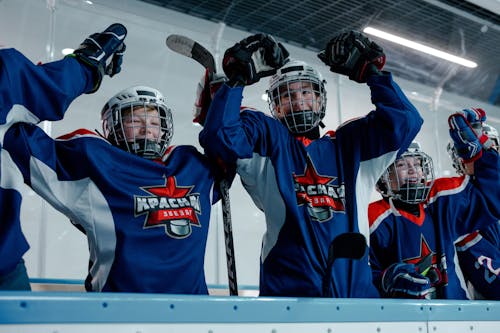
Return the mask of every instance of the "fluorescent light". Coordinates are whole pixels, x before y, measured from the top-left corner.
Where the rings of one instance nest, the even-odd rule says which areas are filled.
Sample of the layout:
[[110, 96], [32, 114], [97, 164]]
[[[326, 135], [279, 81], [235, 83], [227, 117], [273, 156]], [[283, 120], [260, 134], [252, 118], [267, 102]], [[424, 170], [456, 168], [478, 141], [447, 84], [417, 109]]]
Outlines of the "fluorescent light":
[[393, 42], [428, 54], [450, 61], [461, 65], [466, 67], [473, 68], [477, 67], [477, 63], [433, 48], [429, 47], [407, 39], [370, 27], [367, 27], [362, 31], [368, 34], [376, 36]]
[[74, 51], [74, 49], [70, 48], [65, 48], [60, 52], [64, 55], [67, 55], [73, 53]]

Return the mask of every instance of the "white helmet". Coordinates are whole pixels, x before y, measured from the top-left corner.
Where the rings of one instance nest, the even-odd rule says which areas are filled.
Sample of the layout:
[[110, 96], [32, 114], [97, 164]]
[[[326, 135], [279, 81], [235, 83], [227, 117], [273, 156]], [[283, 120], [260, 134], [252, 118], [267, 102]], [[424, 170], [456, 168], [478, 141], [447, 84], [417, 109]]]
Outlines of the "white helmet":
[[[270, 109], [273, 116], [280, 121], [293, 133], [299, 134], [308, 132], [317, 127], [325, 115], [326, 105], [326, 98], [325, 81], [317, 70], [302, 61], [292, 60], [287, 63], [278, 70], [276, 74], [271, 77], [268, 92], [268, 100]], [[306, 91], [312, 93], [311, 95], [306, 95]]]
[[[383, 196], [392, 198], [406, 203], [415, 204], [425, 201], [429, 195], [430, 189], [435, 179], [432, 158], [428, 155], [420, 150], [420, 144], [413, 141], [409, 148], [391, 165], [386, 170], [377, 183], [377, 189]], [[398, 171], [399, 168], [411, 169], [415, 171], [413, 177], [409, 176], [401, 180]], [[405, 161], [410, 161], [411, 158], [417, 161], [410, 165]]]
[[[149, 159], [161, 158], [169, 146], [173, 133], [173, 123], [171, 110], [167, 107], [165, 97], [156, 89], [144, 86], [133, 86], [122, 91], [113, 96], [104, 106], [101, 112], [101, 118], [104, 137], [114, 145], [133, 154]], [[134, 114], [130, 111], [137, 109], [137, 107], [141, 107], [145, 109], [157, 110], [160, 118], [159, 136], [155, 140], [144, 138], [126, 138], [125, 135], [123, 119], [125, 115]]]
[[456, 172], [460, 175], [465, 175], [467, 174], [467, 170], [465, 168], [464, 164], [459, 156], [457, 151], [452, 141], [449, 141], [446, 147], [448, 153], [452, 162], [452, 165]]
[[484, 134], [490, 138], [493, 142], [492, 148], [496, 149], [498, 151], [500, 145], [499, 142], [499, 137], [498, 132], [495, 128], [484, 122], [483, 122], [482, 126]]

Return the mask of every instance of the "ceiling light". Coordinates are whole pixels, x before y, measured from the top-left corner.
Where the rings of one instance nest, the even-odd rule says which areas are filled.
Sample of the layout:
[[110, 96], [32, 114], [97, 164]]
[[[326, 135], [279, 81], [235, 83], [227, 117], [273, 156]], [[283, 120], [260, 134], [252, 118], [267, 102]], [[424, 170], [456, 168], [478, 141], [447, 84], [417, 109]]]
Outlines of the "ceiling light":
[[477, 63], [433, 48], [418, 43], [383, 31], [371, 27], [367, 27], [362, 31], [368, 34], [376, 36], [410, 48], [447, 60], [461, 65], [466, 67], [473, 68], [477, 67]]
[[74, 49], [70, 48], [64, 48], [61, 52], [64, 56], [70, 54], [74, 52]]

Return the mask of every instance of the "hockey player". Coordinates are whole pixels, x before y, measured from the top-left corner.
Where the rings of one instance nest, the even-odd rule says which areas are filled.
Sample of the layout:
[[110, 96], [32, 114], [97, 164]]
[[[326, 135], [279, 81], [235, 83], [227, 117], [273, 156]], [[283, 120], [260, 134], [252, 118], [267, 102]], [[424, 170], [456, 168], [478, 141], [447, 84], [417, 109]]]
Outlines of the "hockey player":
[[[18, 122], [38, 123], [42, 120], [58, 120], [62, 118], [62, 113], [76, 96], [84, 92], [90, 93], [97, 90], [104, 75], [112, 76], [120, 72], [123, 52], [125, 48], [123, 41], [127, 32], [122, 25], [114, 24], [101, 34], [95, 34], [86, 39], [79, 50], [73, 55], [78, 61], [68, 58], [62, 61], [50, 63], [42, 66], [35, 66], [15, 49], [0, 49], [0, 166], [0, 258], [0, 290], [30, 290], [29, 280], [22, 257], [29, 247], [20, 225], [21, 188], [23, 179], [12, 157], [5, 148], [6, 142], [5, 137], [6, 131]], [[73, 82], [72, 74], [83, 79]]]
[[[500, 161], [498, 151], [498, 133], [495, 128], [485, 123], [486, 113], [481, 108], [469, 108], [456, 113], [450, 116], [450, 135], [453, 141], [447, 147], [454, 167], [458, 174], [470, 175], [475, 185], [484, 195], [486, 200], [490, 203], [489, 207], [494, 211], [496, 216], [499, 217], [500, 207], [500, 196], [499, 192], [500, 184]], [[486, 228], [464, 236], [456, 244], [458, 259], [472, 296], [476, 299], [489, 299], [500, 300], [500, 220]]]
[[[162, 94], [155, 89], [143, 86], [136, 86], [123, 90], [111, 98], [101, 110], [104, 138], [87, 130], [77, 130], [54, 141], [35, 125], [40, 120], [57, 120], [63, 117], [70, 102], [81, 94], [92, 92], [98, 88], [104, 74], [118, 73], [126, 30], [121, 24], [114, 24], [103, 32], [91, 35], [71, 56], [57, 62], [35, 66], [15, 50], [2, 50], [0, 54], [1, 66], [0, 81], [1, 85], [2, 145], [2, 191], [9, 191], [16, 200], [18, 213], [20, 199], [18, 189], [22, 180], [87, 234], [90, 256], [90, 266], [85, 288], [90, 291], [105, 291], [204, 294], [208, 294], [204, 273], [204, 257], [212, 201], [217, 194], [213, 193], [214, 175], [207, 159], [192, 146], [169, 146], [173, 131], [172, 115]], [[20, 245], [13, 241], [7, 248], [2, 241], [2, 265], [13, 257], [14, 264], [28, 247], [24, 241]], [[10, 229], [2, 229], [1, 236], [7, 239], [20, 236], [18, 214]]]
[[318, 71], [304, 62], [292, 61], [285, 64], [271, 78], [268, 92], [273, 118], [252, 109], [240, 109], [244, 86], [254, 83], [284, 62], [287, 53], [272, 37], [260, 34], [248, 37], [227, 50], [223, 60], [223, 68], [229, 80], [219, 89], [212, 102], [200, 140], [207, 152], [235, 166], [243, 184], [258, 208], [265, 213], [267, 227], [262, 244], [260, 280], [260, 296], [357, 297], [378, 297], [378, 293], [372, 283], [367, 253], [360, 260], [336, 259], [331, 271], [326, 270], [337, 253], [329, 253], [330, 245], [337, 236], [349, 232], [361, 233], [368, 237], [367, 207], [371, 188], [385, 169], [396, 157], [398, 153], [405, 150], [421, 127], [422, 120], [417, 111], [393, 81], [390, 73], [380, 71], [385, 62], [385, 56], [381, 48], [358, 32], [347, 32], [333, 38], [320, 57], [331, 69], [371, 88], [372, 100], [377, 108], [365, 117], [349, 122], [321, 137], [319, 127], [326, 111], [326, 98], [325, 83]]
[[370, 260], [375, 283], [383, 297], [415, 298], [465, 299], [470, 298], [463, 287], [465, 283], [460, 269], [454, 264], [455, 254], [454, 243], [459, 237], [476, 229], [496, 222], [496, 218], [490, 212], [486, 201], [479, 191], [473, 186], [469, 176], [434, 179], [432, 160], [428, 155], [421, 151], [419, 145], [414, 143], [382, 176], [376, 186], [384, 198], [369, 205], [370, 234]]

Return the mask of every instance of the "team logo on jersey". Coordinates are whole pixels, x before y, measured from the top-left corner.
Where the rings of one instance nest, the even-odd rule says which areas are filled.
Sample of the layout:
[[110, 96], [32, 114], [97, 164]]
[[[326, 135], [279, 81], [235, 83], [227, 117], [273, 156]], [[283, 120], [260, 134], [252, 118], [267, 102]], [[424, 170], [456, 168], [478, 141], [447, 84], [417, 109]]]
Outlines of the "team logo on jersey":
[[420, 254], [416, 257], [405, 259], [404, 262], [416, 265], [418, 272], [426, 277], [430, 280], [432, 286], [436, 288], [436, 291], [430, 295], [430, 298], [439, 298], [439, 287], [447, 286], [448, 282], [446, 256], [442, 253], [439, 257], [431, 248], [422, 233], [420, 241]]
[[330, 184], [338, 178], [318, 174], [308, 155], [307, 160], [306, 168], [303, 175], [297, 175], [293, 174], [297, 201], [299, 205], [307, 205], [308, 212], [312, 219], [319, 222], [323, 222], [328, 220], [333, 216], [333, 212], [345, 212], [345, 192], [344, 185], [334, 185]]
[[146, 229], [154, 227], [164, 227], [167, 235], [174, 238], [186, 238], [191, 234], [192, 230], [191, 226], [201, 227], [197, 214], [201, 214], [201, 208], [199, 194], [190, 193], [194, 186], [183, 187], [177, 186], [175, 177], [168, 177], [164, 186], [141, 187], [140, 188], [152, 196], [135, 196], [135, 216], [146, 214], [146, 218], [143, 228]]

